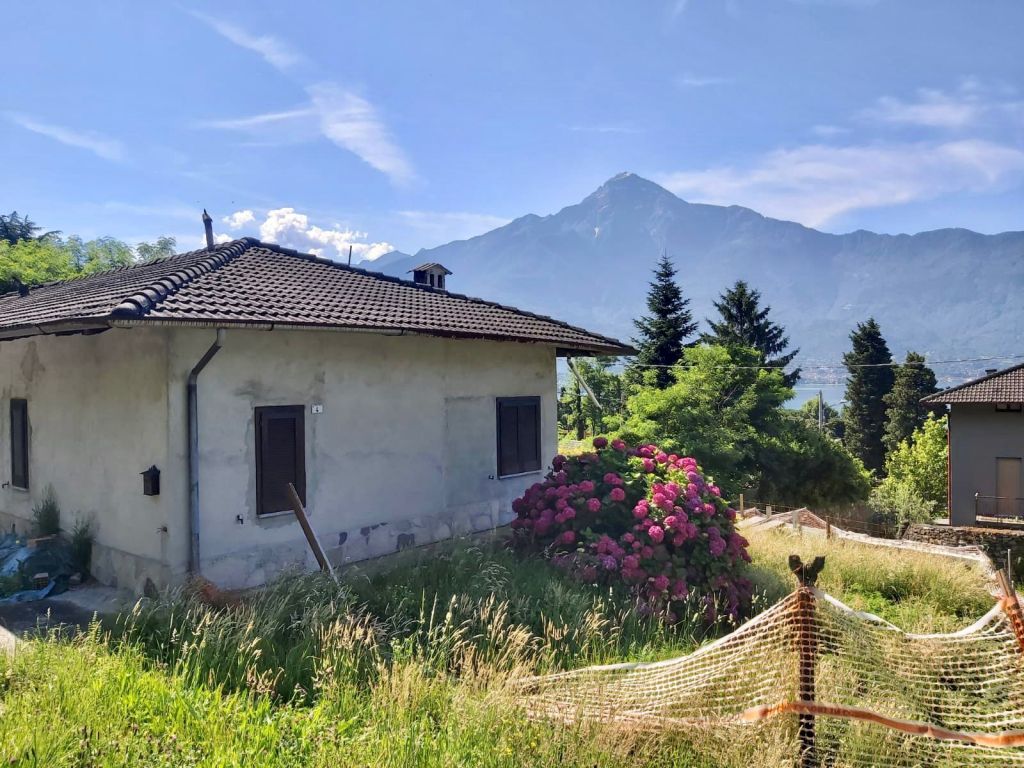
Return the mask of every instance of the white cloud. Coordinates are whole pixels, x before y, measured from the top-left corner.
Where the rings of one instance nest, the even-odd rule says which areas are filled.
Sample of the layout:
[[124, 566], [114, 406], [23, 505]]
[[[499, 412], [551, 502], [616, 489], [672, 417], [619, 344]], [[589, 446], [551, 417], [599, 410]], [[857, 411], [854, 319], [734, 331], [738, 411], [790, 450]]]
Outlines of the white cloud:
[[319, 83], [306, 89], [318, 114], [323, 135], [337, 145], [355, 154], [371, 166], [386, 175], [396, 184], [407, 184], [414, 180], [415, 174], [403, 151], [395, 144], [373, 105], [357, 94], [332, 83]]
[[838, 147], [816, 144], [768, 152], [746, 168], [726, 166], [667, 174], [660, 178], [664, 186], [684, 197], [701, 202], [745, 205], [770, 216], [794, 220], [809, 226], [821, 226], [845, 214], [857, 210], [937, 198], [948, 193], [989, 191], [1024, 178], [1024, 149], [979, 139], [934, 143], [897, 143]]
[[223, 37], [238, 46], [257, 53], [261, 56], [272, 66], [281, 71], [285, 71], [304, 63], [305, 59], [302, 55], [292, 49], [285, 43], [269, 35], [255, 35], [231, 23], [208, 15], [198, 11], [190, 10], [189, 14], [202, 21]]
[[237, 230], [246, 224], [255, 221], [255, 217], [252, 210], [245, 209], [233, 213], [228, 216], [222, 218], [222, 222], [228, 226], [231, 230]]
[[849, 132], [849, 129], [831, 124], [818, 124], [811, 127], [811, 132], [819, 136], [827, 138], [844, 134]]
[[5, 115], [9, 121], [27, 130], [52, 139], [65, 145], [87, 150], [103, 159], [113, 161], [121, 161], [124, 157], [124, 148], [120, 142], [90, 131], [82, 131], [58, 125], [42, 122], [26, 114], [8, 111]]
[[509, 223], [510, 219], [495, 215], [466, 212], [446, 212], [415, 210], [406, 210], [397, 212], [398, 217], [407, 225], [418, 232], [421, 238], [426, 241], [426, 247], [458, 240], [467, 239], [484, 233]]
[[730, 82], [729, 78], [717, 76], [703, 76], [690, 73], [684, 73], [676, 78], [675, 82], [679, 87], [686, 88], [697, 88], [723, 84]]
[[334, 83], [327, 82], [313, 85], [305, 88], [310, 100], [308, 106], [242, 117], [201, 121], [196, 126], [248, 134], [257, 144], [304, 142], [322, 137], [355, 155], [375, 169], [385, 174], [396, 185], [406, 185], [415, 180], [416, 174], [402, 149], [396, 144], [374, 106], [363, 97]]
[[[330, 228], [311, 225], [307, 215], [289, 207], [268, 210], [258, 227], [259, 239], [328, 258], [345, 261], [352, 246], [353, 261], [372, 260], [393, 250], [393, 246], [386, 242], [367, 242], [367, 233], [336, 225]], [[254, 215], [247, 223], [251, 223], [257, 219]], [[242, 210], [242, 214], [252, 212]]]
[[955, 89], [948, 91], [930, 88], [919, 88], [912, 99], [905, 99], [889, 96], [882, 97], [871, 107], [862, 111], [861, 116], [868, 119], [885, 123], [933, 128], [962, 129], [988, 122], [1019, 118], [1024, 112], [1024, 103], [1017, 99], [1013, 89], [995, 88], [973, 78], [963, 78]]

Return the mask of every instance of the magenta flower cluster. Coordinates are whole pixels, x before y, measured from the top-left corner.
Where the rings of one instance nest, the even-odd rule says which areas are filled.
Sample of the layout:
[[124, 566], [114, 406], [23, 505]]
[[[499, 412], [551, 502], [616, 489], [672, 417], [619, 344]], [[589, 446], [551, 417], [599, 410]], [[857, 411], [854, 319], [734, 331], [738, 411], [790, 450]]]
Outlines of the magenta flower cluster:
[[750, 561], [746, 541], [735, 529], [736, 512], [723, 499], [719, 488], [704, 477], [695, 458], [668, 454], [651, 444], [633, 448], [621, 441], [598, 437], [593, 440], [595, 451], [574, 457], [555, 456], [551, 473], [512, 503], [517, 518], [512, 523], [516, 545], [549, 553], [553, 562], [586, 583], [622, 583], [635, 593], [640, 611], [656, 613], [673, 622], [683, 607], [698, 604], [710, 623], [727, 615], [737, 619], [749, 605], [752, 584], [742, 576], [743, 564]]

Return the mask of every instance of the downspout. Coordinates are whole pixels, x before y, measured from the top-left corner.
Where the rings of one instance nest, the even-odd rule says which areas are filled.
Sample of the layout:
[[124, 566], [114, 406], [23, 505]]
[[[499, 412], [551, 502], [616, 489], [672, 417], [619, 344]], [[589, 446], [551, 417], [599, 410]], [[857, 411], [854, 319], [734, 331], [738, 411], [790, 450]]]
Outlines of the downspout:
[[197, 383], [199, 375], [222, 346], [224, 333], [223, 329], [217, 328], [214, 342], [190, 372], [187, 384], [188, 429], [187, 438], [189, 493], [189, 514], [188, 527], [190, 544], [189, 565], [189, 574], [198, 575], [200, 570], [200, 518], [199, 495], [199, 446], [198, 423], [198, 396]]

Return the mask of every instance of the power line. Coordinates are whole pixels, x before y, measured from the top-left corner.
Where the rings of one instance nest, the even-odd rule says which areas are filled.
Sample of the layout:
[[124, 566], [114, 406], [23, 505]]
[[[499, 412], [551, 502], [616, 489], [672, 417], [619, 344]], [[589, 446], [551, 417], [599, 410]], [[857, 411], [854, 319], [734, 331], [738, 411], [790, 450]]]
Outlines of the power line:
[[731, 364], [710, 366], [685, 363], [678, 363], [669, 365], [657, 364], [626, 363], [635, 368], [706, 368], [742, 370], [783, 369], [790, 367], [796, 367], [802, 370], [827, 370], [857, 368], [914, 367], [998, 361], [1017, 360], [1024, 360], [1024, 355], [1006, 355], [942, 360], [927, 360], [922, 363], [891, 362], [887, 363], [859, 364], [848, 365], [844, 363], [824, 363], [820, 364], [794, 363], [790, 365], [735, 365]]

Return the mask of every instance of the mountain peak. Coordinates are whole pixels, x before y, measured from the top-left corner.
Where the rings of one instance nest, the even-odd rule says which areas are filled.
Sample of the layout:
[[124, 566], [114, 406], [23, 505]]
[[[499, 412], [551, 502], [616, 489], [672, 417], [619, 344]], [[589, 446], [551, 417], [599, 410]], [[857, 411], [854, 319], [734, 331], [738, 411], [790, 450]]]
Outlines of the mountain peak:
[[659, 185], [632, 172], [621, 172], [610, 178], [589, 196], [590, 198], [605, 199], [609, 200], [614, 199], [628, 198], [640, 200], [645, 199], [654, 199], [660, 197], [668, 197], [678, 201], [677, 197]]

